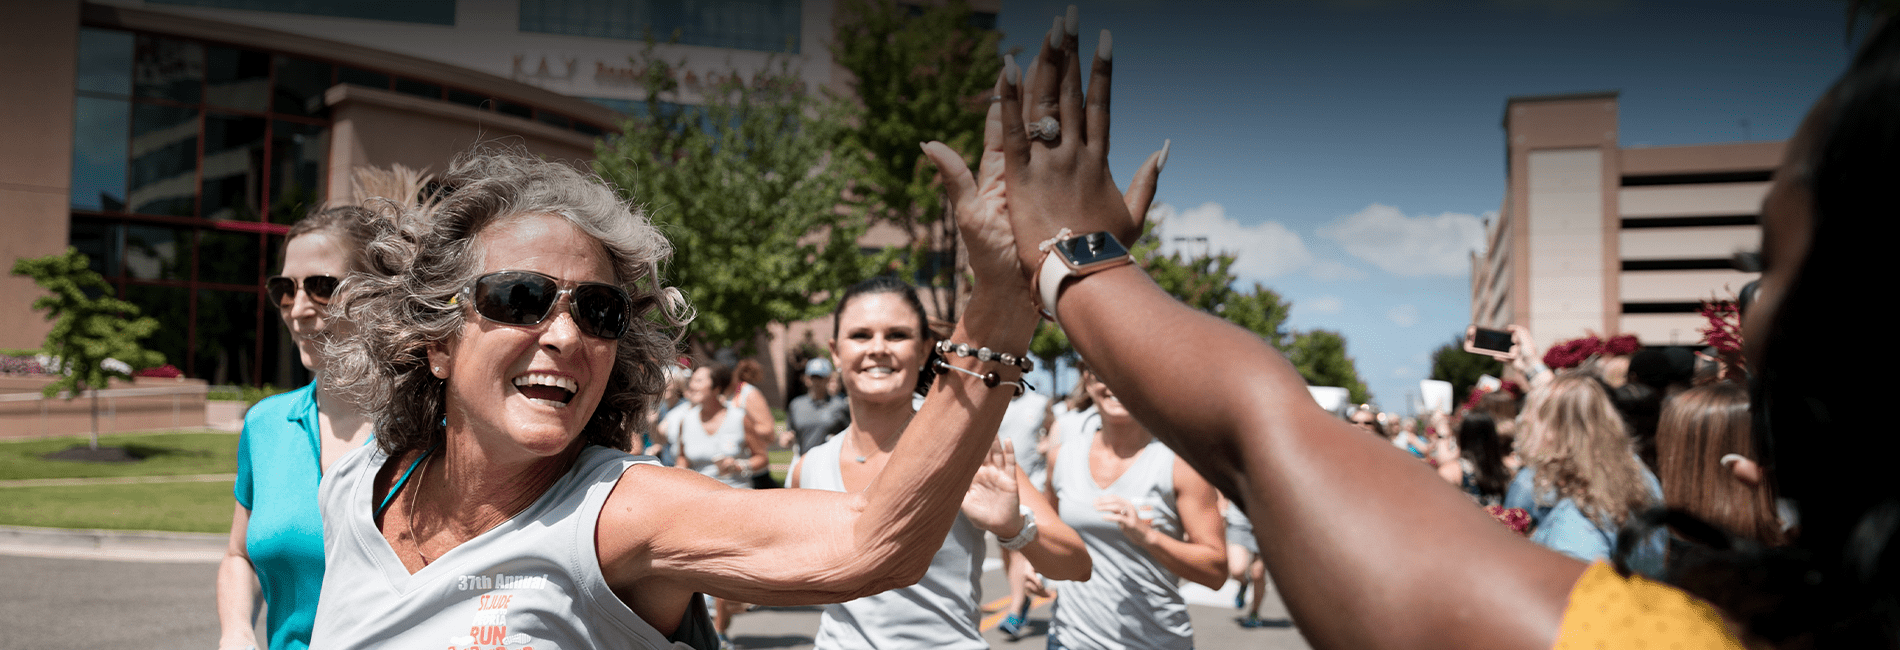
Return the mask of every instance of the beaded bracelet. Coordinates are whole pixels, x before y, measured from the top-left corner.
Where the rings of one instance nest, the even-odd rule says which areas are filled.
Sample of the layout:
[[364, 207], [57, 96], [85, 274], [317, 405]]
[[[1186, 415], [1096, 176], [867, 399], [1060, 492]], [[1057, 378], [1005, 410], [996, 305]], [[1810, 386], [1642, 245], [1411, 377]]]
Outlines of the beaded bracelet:
[[936, 348], [939, 353], [947, 355], [953, 353], [960, 357], [967, 357], [974, 356], [981, 361], [994, 361], [1019, 368], [1024, 373], [1032, 372], [1034, 368], [1034, 362], [1026, 357], [1020, 357], [1007, 353], [994, 351], [986, 347], [972, 348], [968, 343], [956, 343], [946, 340], [937, 341]]
[[1003, 384], [1011, 385], [1015, 390], [1014, 396], [1022, 396], [1025, 392], [1035, 389], [1024, 378], [1016, 381], [1006, 382], [1001, 381], [1000, 377], [996, 372], [980, 373], [953, 365], [941, 358], [936, 358], [935, 363], [939, 368], [958, 372], [982, 379], [985, 385], [992, 388]]

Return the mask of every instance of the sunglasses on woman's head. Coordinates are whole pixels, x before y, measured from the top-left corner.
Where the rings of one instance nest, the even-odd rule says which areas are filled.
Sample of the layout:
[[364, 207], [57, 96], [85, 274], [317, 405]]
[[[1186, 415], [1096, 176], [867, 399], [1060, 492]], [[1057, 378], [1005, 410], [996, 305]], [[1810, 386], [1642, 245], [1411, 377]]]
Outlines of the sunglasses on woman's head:
[[325, 275], [311, 275], [299, 280], [285, 276], [275, 276], [267, 279], [266, 288], [270, 300], [287, 309], [293, 306], [299, 285], [315, 304], [322, 305], [329, 304], [340, 282], [338, 278]]
[[632, 301], [623, 289], [609, 284], [594, 282], [580, 282], [564, 289], [556, 278], [531, 271], [498, 271], [481, 276], [462, 292], [476, 312], [487, 320], [507, 325], [535, 326], [547, 319], [562, 296], [566, 295], [574, 322], [583, 333], [602, 339], [618, 339], [627, 331], [633, 314]]

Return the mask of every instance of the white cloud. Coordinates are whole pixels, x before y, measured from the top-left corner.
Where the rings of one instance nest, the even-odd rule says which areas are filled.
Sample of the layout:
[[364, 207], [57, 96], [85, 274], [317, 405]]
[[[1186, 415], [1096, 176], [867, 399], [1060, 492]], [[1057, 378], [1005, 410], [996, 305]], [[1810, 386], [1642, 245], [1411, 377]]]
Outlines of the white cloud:
[[[1183, 211], [1162, 202], [1151, 208], [1149, 218], [1158, 222], [1157, 232], [1163, 243], [1162, 252], [1180, 252], [1186, 255], [1225, 251], [1235, 254], [1236, 261], [1232, 270], [1243, 279], [1264, 280], [1296, 272], [1313, 264], [1314, 259], [1299, 234], [1274, 220], [1246, 226], [1226, 215], [1222, 204], [1210, 202]], [[1174, 238], [1189, 238], [1185, 242]]]
[[1336, 314], [1343, 310], [1343, 300], [1334, 296], [1323, 296], [1312, 300], [1296, 303], [1297, 308], [1317, 314]]
[[[1434, 216], [1407, 217], [1396, 207], [1375, 203], [1362, 210], [1323, 226], [1317, 231], [1320, 236], [1339, 242], [1348, 253], [1393, 274], [1404, 276], [1433, 275], [1461, 275], [1469, 272], [1469, 252], [1482, 249], [1484, 241], [1483, 221], [1476, 215], [1449, 212]], [[1487, 213], [1486, 217], [1495, 218], [1494, 213]]]
[[1404, 304], [1393, 308], [1386, 313], [1386, 317], [1400, 327], [1410, 327], [1417, 324], [1420, 320], [1421, 316], [1419, 309], [1412, 305]]

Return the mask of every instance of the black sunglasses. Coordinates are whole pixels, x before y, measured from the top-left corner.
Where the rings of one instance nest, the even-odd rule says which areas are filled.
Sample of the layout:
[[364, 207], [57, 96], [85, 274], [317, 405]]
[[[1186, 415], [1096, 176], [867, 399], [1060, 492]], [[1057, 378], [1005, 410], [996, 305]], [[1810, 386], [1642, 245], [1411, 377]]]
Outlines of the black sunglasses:
[[568, 298], [571, 315], [581, 332], [601, 339], [619, 339], [628, 330], [634, 311], [633, 302], [625, 291], [613, 285], [595, 282], [581, 282], [565, 289], [557, 278], [530, 271], [498, 271], [481, 276], [462, 291], [477, 313], [487, 320], [507, 325], [534, 326], [546, 320], [563, 295]]
[[267, 293], [270, 299], [282, 308], [292, 308], [300, 284], [304, 292], [318, 305], [328, 305], [332, 298], [340, 282], [339, 278], [325, 275], [311, 275], [299, 280], [285, 276], [274, 276], [267, 279], [266, 284]]

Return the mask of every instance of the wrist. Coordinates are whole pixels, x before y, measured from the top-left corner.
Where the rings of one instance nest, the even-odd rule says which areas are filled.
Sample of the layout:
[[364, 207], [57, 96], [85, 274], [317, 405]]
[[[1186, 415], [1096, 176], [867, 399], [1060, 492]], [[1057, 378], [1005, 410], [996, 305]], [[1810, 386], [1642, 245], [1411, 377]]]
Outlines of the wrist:
[[1000, 539], [1010, 539], [1019, 536], [1022, 531], [1024, 521], [1020, 514], [989, 531]]
[[973, 292], [951, 339], [1021, 356], [1027, 354], [1029, 340], [1040, 320], [1026, 288], [985, 290], [980, 286]]
[[1006, 531], [990, 531], [997, 534], [999, 545], [1006, 549], [1019, 551], [1035, 541], [1038, 535], [1034, 514], [1028, 506], [1019, 504], [1017, 510], [1016, 525], [1013, 534]]

